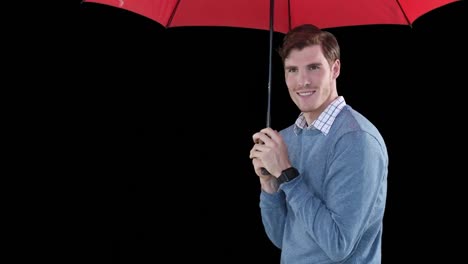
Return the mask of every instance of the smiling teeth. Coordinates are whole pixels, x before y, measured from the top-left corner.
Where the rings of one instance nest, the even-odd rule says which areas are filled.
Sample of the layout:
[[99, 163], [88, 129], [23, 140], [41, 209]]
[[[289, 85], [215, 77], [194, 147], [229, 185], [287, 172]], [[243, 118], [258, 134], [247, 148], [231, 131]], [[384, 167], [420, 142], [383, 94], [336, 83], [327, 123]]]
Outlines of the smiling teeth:
[[299, 96], [307, 96], [313, 94], [313, 92], [302, 92], [297, 94], [301, 95]]

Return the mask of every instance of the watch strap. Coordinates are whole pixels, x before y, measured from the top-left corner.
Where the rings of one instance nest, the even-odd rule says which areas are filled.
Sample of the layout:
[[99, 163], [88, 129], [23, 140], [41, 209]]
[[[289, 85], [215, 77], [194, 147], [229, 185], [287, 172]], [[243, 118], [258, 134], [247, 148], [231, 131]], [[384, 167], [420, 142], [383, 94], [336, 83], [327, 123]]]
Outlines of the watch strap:
[[283, 170], [281, 174], [277, 179], [279, 184], [281, 185], [283, 183], [288, 182], [299, 176], [299, 173], [297, 169], [293, 167], [290, 167], [290, 168]]

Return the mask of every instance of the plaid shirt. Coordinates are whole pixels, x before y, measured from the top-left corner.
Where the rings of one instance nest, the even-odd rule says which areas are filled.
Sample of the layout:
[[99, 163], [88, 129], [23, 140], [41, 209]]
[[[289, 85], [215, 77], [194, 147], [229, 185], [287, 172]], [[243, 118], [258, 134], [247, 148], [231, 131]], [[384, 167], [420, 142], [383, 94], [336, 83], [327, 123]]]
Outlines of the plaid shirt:
[[334, 121], [337, 116], [341, 111], [346, 104], [343, 96], [339, 96], [320, 114], [318, 118], [311, 123], [308, 127], [306, 127], [307, 123], [303, 113], [300, 114], [295, 123], [294, 131], [297, 135], [300, 129], [311, 129], [315, 128], [321, 131], [325, 135], [327, 135]]

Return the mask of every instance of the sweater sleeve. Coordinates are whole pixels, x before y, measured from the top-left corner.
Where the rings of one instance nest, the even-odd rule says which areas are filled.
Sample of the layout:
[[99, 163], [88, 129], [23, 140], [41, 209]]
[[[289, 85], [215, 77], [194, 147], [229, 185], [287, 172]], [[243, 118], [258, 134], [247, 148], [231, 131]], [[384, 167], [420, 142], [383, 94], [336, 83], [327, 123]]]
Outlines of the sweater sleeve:
[[277, 193], [271, 194], [262, 191], [260, 197], [260, 201], [261, 215], [264, 228], [267, 235], [274, 245], [281, 249], [282, 245], [282, 241], [283, 237], [285, 220], [286, 216], [286, 205], [285, 196], [282, 191], [278, 191]]
[[[388, 158], [385, 151], [376, 138], [364, 131], [354, 131], [344, 135], [336, 142], [335, 146], [330, 146], [331, 153], [328, 158], [328, 169], [323, 186], [323, 198], [319, 199], [311, 190], [307, 189], [305, 183], [300, 177], [296, 180], [281, 186], [286, 195], [286, 199], [296, 217], [305, 224], [306, 230], [332, 261], [342, 261], [350, 255], [369, 224], [381, 186], [386, 177]], [[313, 168], [314, 164], [310, 164], [309, 170], [313, 178]]]

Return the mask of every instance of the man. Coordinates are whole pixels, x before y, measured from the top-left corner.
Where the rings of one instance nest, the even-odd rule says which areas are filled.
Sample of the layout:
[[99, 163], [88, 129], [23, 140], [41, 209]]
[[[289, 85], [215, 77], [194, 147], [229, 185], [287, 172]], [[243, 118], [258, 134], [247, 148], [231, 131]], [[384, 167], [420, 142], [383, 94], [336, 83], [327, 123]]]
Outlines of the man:
[[294, 124], [278, 132], [270, 128], [266, 128], [253, 135], [254, 145], [250, 152], [254, 169], [260, 180], [261, 189], [260, 200], [261, 215], [265, 230], [270, 240], [281, 249], [281, 263], [353, 263], [366, 264], [381, 263], [382, 226], [386, 201], [388, 161], [386, 145], [380, 133], [372, 123], [346, 103], [343, 97], [338, 95], [336, 81], [340, 73], [340, 50], [336, 38], [330, 33], [311, 25], [302, 25], [289, 32], [285, 37], [280, 53], [284, 66], [286, 83], [291, 98], [301, 112]]

